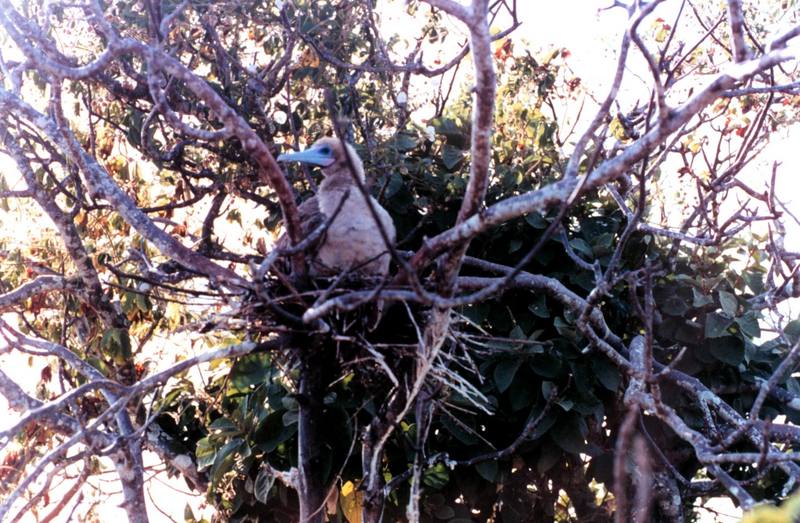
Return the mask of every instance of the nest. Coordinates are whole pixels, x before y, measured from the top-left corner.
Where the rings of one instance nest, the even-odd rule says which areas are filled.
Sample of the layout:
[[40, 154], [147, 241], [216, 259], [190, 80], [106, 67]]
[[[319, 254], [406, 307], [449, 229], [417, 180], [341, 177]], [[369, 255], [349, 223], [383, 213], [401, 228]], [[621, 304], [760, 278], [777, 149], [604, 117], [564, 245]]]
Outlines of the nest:
[[[275, 363], [288, 369], [301, 368], [307, 370], [313, 367], [325, 369], [325, 380], [329, 383], [350, 374], [369, 392], [376, 393], [399, 385], [407, 374], [413, 371], [418, 345], [417, 335], [423, 314], [418, 306], [401, 302], [386, 302], [373, 295], [380, 282], [358, 278], [340, 279], [324, 278], [310, 279], [300, 283], [289, 282], [284, 278], [266, 278], [256, 292], [250, 292], [242, 299], [238, 308], [226, 319], [227, 328], [246, 333], [249, 338], [259, 343], [257, 351], [269, 352]], [[359, 294], [363, 303], [355, 303], [343, 308], [333, 308], [330, 313], [313, 321], [303, 321], [304, 314], [322, 301]]]

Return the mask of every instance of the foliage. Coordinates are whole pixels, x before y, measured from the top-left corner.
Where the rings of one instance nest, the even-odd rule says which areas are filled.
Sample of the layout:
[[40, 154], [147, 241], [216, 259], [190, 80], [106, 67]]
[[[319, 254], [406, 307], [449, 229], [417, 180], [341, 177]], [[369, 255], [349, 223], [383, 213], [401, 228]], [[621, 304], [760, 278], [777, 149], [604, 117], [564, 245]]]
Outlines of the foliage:
[[[590, 179], [659, 128], [657, 100], [604, 112], [583, 150], [573, 153], [556, 107], [574, 108], [586, 93], [570, 71], [568, 49], [531, 54], [514, 33], [494, 41], [492, 58], [497, 71], [490, 169], [482, 213], [502, 212], [509, 199], [544, 193], [580, 177], [588, 184], [484, 229], [470, 242], [454, 288], [441, 288], [446, 262], [413, 265], [430, 242], [452, 231], [474, 176], [476, 94], [468, 88], [439, 83], [428, 122], [413, 117], [425, 99], [409, 90], [410, 77], [443, 80], [460, 66], [437, 72], [417, 60], [422, 44], [443, 48], [451, 39], [442, 11], [411, 1], [406, 12], [422, 21], [418, 44], [403, 66], [388, 64], [384, 45], [398, 55], [402, 38], [380, 39], [374, 2], [247, 1], [180, 4], [114, 1], [97, 8], [120, 34], [162, 49], [204, 82], [244, 123], [233, 124], [214, 111], [213, 97], [178, 75], [158, 70], [147, 53], [116, 56], [104, 72], [82, 78], [56, 75], [40, 64], [21, 70], [21, 81], [53, 113], [65, 111], [77, 142], [146, 217], [210, 262], [249, 281], [245, 287], [194, 266], [90, 181], [88, 168], [64, 146], [66, 131], [51, 136], [30, 113], [2, 114], [4, 151], [14, 158], [39, 209], [2, 184], [8, 214], [48, 216], [57, 232], [40, 227], [27, 238], [2, 238], [0, 311], [17, 312], [18, 324], [4, 318], [0, 328], [10, 347], [59, 356], [44, 367], [39, 388], [24, 409], [34, 409], [73, 389], [107, 379], [118, 384], [90, 387], [62, 412], [86, 425], [106, 414], [96, 431], [128, 438], [117, 450], [135, 463], [137, 437], [123, 431], [126, 422], [164, 436], [170, 444], [153, 448], [173, 472], [204, 493], [222, 521], [293, 521], [307, 508], [294, 474], [304, 474], [303, 414], [314, 412], [319, 458], [312, 466], [327, 503], [313, 511], [338, 521], [403, 520], [417, 507], [419, 521], [611, 521], [627, 495], [642, 491], [643, 461], [655, 485], [648, 506], [654, 522], [692, 519], [695, 500], [728, 494], [741, 504], [785, 498], [796, 478], [798, 379], [784, 368], [797, 351], [800, 324], [780, 315], [778, 304], [798, 295], [797, 259], [776, 248], [783, 225], [774, 191], [760, 199], [731, 180], [767, 141], [769, 133], [797, 121], [797, 94], [790, 90], [753, 91], [734, 97], [735, 83], [694, 114], [693, 125], [665, 135], [615, 177], [593, 184]], [[416, 270], [408, 279], [385, 282], [385, 309], [375, 329], [364, 320], [377, 301], [342, 307], [320, 318], [326, 329], [296, 319], [325, 301], [364, 293], [363, 282], [315, 282], [288, 278], [282, 266], [254, 278], [282, 227], [286, 207], [241, 132], [245, 123], [274, 155], [343, 128], [364, 161], [371, 192], [392, 215], [398, 232], [396, 271]], [[5, 2], [0, 20], [7, 29], [21, 23], [11, 11], [67, 38], [66, 47], [84, 52], [64, 67], [91, 62], [114, 38], [94, 32], [82, 9], [25, 1], [15, 9]], [[635, 20], [655, 20], [646, 37], [670, 76], [719, 70], [723, 28], [714, 27], [678, 65], [672, 25], [634, 9]], [[38, 418], [14, 433], [0, 433], [4, 447], [13, 436], [24, 450], [6, 452], [3, 493], [22, 483], [27, 465], [45, 458], [69, 422]], [[413, 294], [412, 278], [443, 300], [468, 296], [519, 270], [486, 296], [441, 306]], [[449, 310], [441, 352], [427, 360], [421, 355], [438, 310]], [[314, 193], [316, 173], [298, 170], [287, 174], [293, 192], [303, 199]], [[668, 177], [701, 196], [669, 202], [655, 194]], [[719, 207], [738, 188], [757, 200], [729, 218]], [[179, 364], [188, 354], [224, 351], [213, 362], [185, 359], [204, 366], [201, 380]], [[164, 356], [149, 349], [157, 338], [173, 338], [171, 348], [187, 354]], [[105, 411], [116, 401], [111, 393], [126, 395], [127, 409]], [[383, 436], [375, 471], [366, 459]], [[752, 227], [766, 213], [771, 236]], [[12, 88], [5, 84], [0, 108], [9, 108]], [[646, 452], [636, 452], [631, 429], [645, 442]], [[163, 35], [157, 22], [177, 12]], [[446, 244], [436, 255], [457, 252], [458, 244]], [[44, 284], [17, 301], [14, 292]], [[431, 367], [414, 389], [423, 361]], [[12, 390], [0, 379], [1, 391], [12, 402]], [[650, 352], [638, 368], [639, 347]], [[764, 39], [760, 24], [751, 39]]]

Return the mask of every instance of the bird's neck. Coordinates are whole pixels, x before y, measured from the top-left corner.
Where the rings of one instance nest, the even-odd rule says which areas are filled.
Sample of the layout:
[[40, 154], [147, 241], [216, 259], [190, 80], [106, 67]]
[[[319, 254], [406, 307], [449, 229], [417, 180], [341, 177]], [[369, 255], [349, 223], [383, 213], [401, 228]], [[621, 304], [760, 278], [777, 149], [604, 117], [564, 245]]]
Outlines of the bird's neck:
[[337, 173], [334, 175], [327, 175], [320, 184], [319, 190], [324, 192], [339, 191], [343, 191], [355, 186], [354, 180], [349, 172], [345, 172], [341, 173]]

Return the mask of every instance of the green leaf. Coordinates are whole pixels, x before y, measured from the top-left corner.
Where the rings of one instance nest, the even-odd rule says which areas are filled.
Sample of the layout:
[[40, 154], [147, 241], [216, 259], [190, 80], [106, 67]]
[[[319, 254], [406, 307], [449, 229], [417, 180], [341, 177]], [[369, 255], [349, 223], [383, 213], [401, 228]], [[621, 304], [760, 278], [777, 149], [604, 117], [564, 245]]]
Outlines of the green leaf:
[[230, 223], [238, 223], [242, 227], [242, 219], [241, 212], [237, 209], [233, 209], [228, 212], [226, 216], [226, 220]]
[[466, 445], [473, 445], [479, 441], [477, 436], [473, 433], [468, 431], [462, 426], [454, 421], [448, 416], [441, 418], [441, 424], [448, 432], [462, 443]]
[[526, 215], [524, 219], [529, 225], [536, 229], [543, 229], [547, 228], [549, 224], [544, 218], [542, 214], [538, 212], [533, 212]]
[[692, 288], [693, 298], [693, 306], [697, 308], [703, 307], [713, 303], [713, 298], [703, 293], [696, 288]]
[[509, 337], [515, 339], [522, 340], [526, 340], [527, 338], [524, 331], [523, 330], [519, 325], [515, 325], [513, 329], [509, 332]]
[[229, 419], [224, 417], [220, 417], [213, 421], [209, 426], [209, 428], [212, 432], [214, 437], [219, 437], [223, 436], [226, 437], [239, 434], [240, 432], [239, 428]]
[[549, 399], [553, 395], [556, 388], [555, 384], [550, 381], [542, 381], [541, 386], [541, 390], [542, 394], [545, 399]]
[[608, 390], [613, 392], [618, 390], [621, 380], [621, 376], [619, 370], [605, 358], [596, 358], [592, 360], [591, 366], [599, 382]]
[[126, 363], [132, 357], [130, 336], [126, 329], [116, 328], [109, 328], [104, 334], [100, 342], [100, 346], [104, 353], [111, 358], [115, 363], [120, 364]]
[[733, 319], [718, 313], [711, 313], [706, 317], [705, 330], [705, 338], [716, 338], [728, 335], [727, 328], [733, 323]]
[[672, 296], [665, 299], [661, 305], [660, 309], [662, 312], [671, 316], [683, 316], [689, 309], [689, 307], [684, 300], [676, 296]]
[[574, 454], [579, 454], [586, 449], [586, 445], [583, 432], [585, 425], [582, 419], [573, 416], [561, 421], [553, 427], [550, 433], [553, 440], [557, 445], [567, 452]]
[[462, 160], [464, 156], [463, 151], [455, 147], [448, 144], [445, 144], [442, 151], [442, 161], [447, 169], [452, 171]]
[[[0, 175], [0, 192], [6, 192], [10, 190], [4, 176]], [[10, 211], [10, 207], [8, 204], [8, 198], [0, 198], [0, 209], [6, 212]]]
[[197, 461], [198, 470], [202, 471], [213, 463], [216, 452], [216, 445], [207, 437], [206, 437], [199, 440], [196, 447], [195, 454]]
[[506, 391], [513, 381], [514, 377], [522, 362], [522, 358], [519, 358], [502, 360], [494, 369], [494, 380], [497, 387], [501, 393]]
[[536, 382], [532, 380], [518, 378], [512, 382], [508, 390], [508, 395], [512, 411], [516, 412], [521, 409], [529, 406], [536, 401], [538, 389]]
[[733, 317], [735, 316], [738, 308], [738, 302], [735, 296], [729, 292], [720, 290], [718, 293], [720, 304], [722, 309], [728, 316]]
[[395, 172], [393, 172], [390, 177], [383, 195], [385, 199], [389, 199], [399, 192], [403, 187], [403, 181], [402, 176]]
[[565, 412], [569, 412], [575, 406], [575, 402], [568, 398], [561, 398], [557, 400], [556, 400], [555, 404], [562, 408]]
[[283, 418], [284, 411], [276, 411], [271, 413], [259, 423], [253, 435], [253, 441], [259, 450], [269, 453], [273, 452], [278, 446], [291, 438], [297, 431], [297, 424], [284, 425]]
[[554, 319], [553, 325], [559, 334], [568, 340], [574, 342], [577, 340], [577, 333], [574, 327], [563, 318], [559, 316]]
[[596, 236], [591, 239], [592, 243], [593, 251], [595, 255], [599, 255], [610, 251], [612, 244], [615, 239], [615, 235], [611, 233], [607, 232]]
[[242, 446], [247, 444], [240, 438], [234, 438], [217, 451], [209, 474], [212, 487], [217, 485], [219, 481], [227, 472], [231, 470], [234, 464], [236, 456]]
[[800, 340], [800, 320], [792, 320], [786, 325], [784, 329], [784, 333], [789, 339], [792, 344], [796, 343], [799, 338]]
[[434, 511], [434, 515], [437, 519], [446, 520], [451, 520], [456, 514], [455, 510], [451, 507], [447, 505], [439, 505]]
[[735, 320], [745, 335], [750, 338], [758, 338], [761, 336], [761, 332], [758, 320], [758, 315], [755, 311], [750, 311]]
[[493, 460], [489, 460], [478, 463], [475, 467], [480, 476], [490, 483], [494, 483], [496, 479], [498, 471], [498, 466], [497, 461]]
[[747, 285], [751, 290], [755, 294], [761, 294], [764, 290], [764, 277], [762, 271], [749, 270], [744, 272], [743, 276]]
[[251, 354], [242, 357], [236, 361], [232, 368], [229, 376], [230, 386], [233, 393], [240, 392], [250, 391], [252, 386], [259, 385], [269, 378], [269, 374], [272, 368], [270, 359], [267, 354]]
[[298, 411], [287, 411], [283, 413], [282, 418], [282, 422], [285, 427], [296, 426], [298, 421], [298, 416], [299, 418]]
[[455, 121], [449, 118], [442, 118], [440, 119], [436, 119], [432, 122], [437, 133], [446, 137], [449, 144], [458, 146], [466, 143], [467, 139], [466, 133], [461, 128]]
[[541, 475], [545, 474], [549, 470], [562, 459], [562, 453], [561, 449], [549, 442], [546, 443], [542, 444], [539, 456], [537, 460], [536, 467], [537, 472]]
[[575, 238], [569, 241], [570, 246], [578, 253], [584, 255], [588, 259], [593, 259], [593, 251], [590, 245], [584, 240], [580, 238]]
[[196, 518], [189, 503], [187, 502], [184, 509], [184, 518], [185, 522], [187, 522], [192, 523], [196, 521]]
[[550, 313], [546, 305], [546, 299], [544, 293], [538, 293], [533, 296], [531, 301], [528, 306], [528, 310], [538, 317], [546, 319], [550, 317]]
[[152, 305], [146, 296], [142, 294], [136, 293], [134, 296], [134, 302], [136, 306], [140, 312], [145, 313], [149, 312], [152, 307]]
[[745, 354], [745, 349], [743, 341], [737, 337], [733, 336], [723, 336], [725, 337], [714, 338], [709, 340], [709, 345], [710, 353], [718, 360], [731, 365], [735, 366], [742, 362]]
[[416, 147], [417, 143], [417, 139], [416, 136], [406, 132], [401, 132], [396, 135], [394, 142], [395, 147], [398, 151], [403, 152], [408, 151]]
[[440, 463], [424, 471], [423, 483], [427, 486], [435, 490], [438, 490], [444, 487], [449, 481], [449, 471], [445, 465]]
[[275, 481], [275, 478], [267, 467], [261, 467], [255, 480], [254, 487], [254, 497], [260, 502], [266, 504], [269, 493]]

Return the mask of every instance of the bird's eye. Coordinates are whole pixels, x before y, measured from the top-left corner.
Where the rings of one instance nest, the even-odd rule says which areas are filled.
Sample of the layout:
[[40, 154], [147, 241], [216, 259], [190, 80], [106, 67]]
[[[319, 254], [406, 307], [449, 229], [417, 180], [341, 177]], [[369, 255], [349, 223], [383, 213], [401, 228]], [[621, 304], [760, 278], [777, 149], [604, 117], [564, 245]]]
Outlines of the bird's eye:
[[325, 146], [326, 147], [322, 147], [320, 150], [321, 153], [326, 155], [330, 154], [331, 150], [329, 147]]

